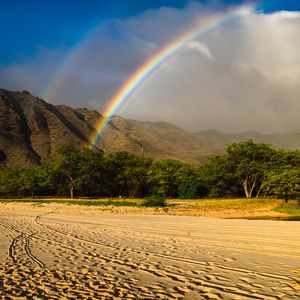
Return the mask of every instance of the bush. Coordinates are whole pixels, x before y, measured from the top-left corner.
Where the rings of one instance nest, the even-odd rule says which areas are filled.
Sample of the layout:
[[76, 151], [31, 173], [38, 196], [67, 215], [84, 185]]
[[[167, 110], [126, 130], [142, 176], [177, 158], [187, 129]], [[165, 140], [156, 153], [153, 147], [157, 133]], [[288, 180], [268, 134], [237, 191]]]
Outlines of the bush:
[[162, 197], [151, 197], [153, 198], [148, 198], [143, 201], [141, 205], [141, 206], [148, 207], [165, 207], [166, 205], [166, 199]]

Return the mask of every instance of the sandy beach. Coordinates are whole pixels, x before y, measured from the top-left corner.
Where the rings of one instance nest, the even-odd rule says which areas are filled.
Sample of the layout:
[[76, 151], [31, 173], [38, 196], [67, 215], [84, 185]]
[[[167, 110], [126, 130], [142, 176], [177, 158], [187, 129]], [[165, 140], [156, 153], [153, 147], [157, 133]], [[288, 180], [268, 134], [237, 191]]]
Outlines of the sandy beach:
[[59, 204], [38, 205], [9, 203], [0, 205], [0, 299], [7, 299], [299, 299], [300, 289], [300, 222], [234, 220], [211, 218], [162, 215], [148, 215], [127, 213], [121, 214], [91, 212], [85, 208], [68, 209], [71, 206]]

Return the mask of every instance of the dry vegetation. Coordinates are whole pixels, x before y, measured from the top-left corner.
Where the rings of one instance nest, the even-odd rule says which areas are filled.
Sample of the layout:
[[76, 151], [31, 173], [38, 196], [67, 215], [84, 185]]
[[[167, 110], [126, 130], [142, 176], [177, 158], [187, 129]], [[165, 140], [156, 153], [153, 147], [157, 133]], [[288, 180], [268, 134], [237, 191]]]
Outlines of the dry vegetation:
[[166, 201], [166, 206], [162, 207], [145, 207], [143, 204], [144, 200], [140, 199], [109, 198], [99, 199], [82, 199], [54, 198], [34, 199], [26, 198], [24, 199], [2, 199], [0, 202], [4, 204], [13, 202], [18, 203], [28, 203], [28, 205], [41, 206], [47, 205], [53, 203], [61, 204], [67, 210], [71, 211], [78, 206], [85, 206], [84, 210], [88, 212], [100, 213], [125, 214], [154, 214], [186, 216], [197, 216], [219, 218], [233, 218], [256, 219], [300, 220], [300, 210], [295, 201], [291, 201], [289, 204], [285, 204], [281, 199], [256, 199], [258, 198], [247, 199], [243, 198], [239, 199], [208, 199], [186, 200], [170, 199]]

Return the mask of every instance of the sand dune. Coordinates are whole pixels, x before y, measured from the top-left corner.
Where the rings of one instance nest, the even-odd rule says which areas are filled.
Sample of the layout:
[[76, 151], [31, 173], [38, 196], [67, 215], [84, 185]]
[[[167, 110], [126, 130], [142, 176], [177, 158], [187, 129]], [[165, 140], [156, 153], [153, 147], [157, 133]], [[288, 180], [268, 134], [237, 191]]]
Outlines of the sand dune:
[[1, 230], [0, 243], [0, 299], [190, 299], [299, 299], [300, 289], [300, 222], [230, 220], [196, 217], [136, 215], [81, 214], [79, 209], [76, 214], [68, 214], [66, 206], [60, 205], [46, 205], [42, 207], [13, 204], [1, 204], [0, 209], [0, 226]]

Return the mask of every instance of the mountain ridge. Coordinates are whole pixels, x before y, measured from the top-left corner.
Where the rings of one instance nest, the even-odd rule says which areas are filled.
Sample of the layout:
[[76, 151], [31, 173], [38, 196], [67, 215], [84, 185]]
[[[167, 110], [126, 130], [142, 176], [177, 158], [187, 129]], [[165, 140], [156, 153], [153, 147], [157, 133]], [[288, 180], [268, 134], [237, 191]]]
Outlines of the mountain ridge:
[[74, 143], [82, 147], [95, 147], [109, 153], [120, 151], [126, 151], [138, 155], [144, 155], [155, 159], [168, 158], [177, 159], [197, 164], [202, 163], [211, 155], [222, 153], [226, 145], [231, 143], [249, 139], [270, 144], [277, 148], [292, 149], [300, 149], [300, 133], [263, 134], [251, 131], [242, 133], [232, 134], [222, 133], [216, 130], [205, 130], [194, 133], [189, 132], [173, 124], [165, 122], [155, 122], [131, 120], [115, 115], [109, 122], [97, 145], [91, 145], [90, 138], [95, 135], [97, 126], [103, 117], [98, 111], [85, 108], [74, 108], [64, 105], [54, 105], [32, 95], [28, 91], [14, 92], [0, 89], [0, 167], [22, 167], [47, 162], [54, 156], [57, 149], [62, 145], [68, 143]]

